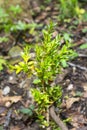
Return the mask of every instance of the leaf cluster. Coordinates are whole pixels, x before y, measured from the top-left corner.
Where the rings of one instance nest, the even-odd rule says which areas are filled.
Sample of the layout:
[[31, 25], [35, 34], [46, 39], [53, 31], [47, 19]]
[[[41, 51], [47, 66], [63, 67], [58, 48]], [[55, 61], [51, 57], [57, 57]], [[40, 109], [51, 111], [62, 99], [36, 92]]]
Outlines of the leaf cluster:
[[27, 29], [31, 29], [32, 31], [36, 28], [37, 24], [33, 23], [32, 24], [28, 24], [20, 20], [19, 21], [19, 16], [22, 12], [22, 8], [18, 5], [15, 6], [11, 5], [8, 9], [5, 5], [5, 7], [0, 7], [0, 30], [2, 30], [2, 29], [6, 32], [17, 32], [19, 29], [20, 31], [23, 30], [23, 31]]
[[29, 50], [30, 50], [29, 46], [27, 46], [24, 48], [24, 52], [22, 52], [21, 57], [22, 57], [22, 61], [21, 61], [17, 64], [14, 66], [10, 66], [11, 69], [16, 71], [16, 74], [21, 73], [19, 72], [24, 71], [26, 74], [31, 75], [33, 71], [34, 67], [34, 62], [32, 61], [30, 61], [31, 56], [29, 54]]
[[[60, 34], [58, 35], [54, 38], [52, 36], [52, 29], [51, 27], [51, 32], [49, 28], [46, 32], [46, 30], [43, 31], [43, 38], [44, 38], [41, 45], [38, 48], [38, 45], [36, 45], [36, 50], [35, 48], [36, 56], [36, 67], [35, 65], [36, 70], [35, 70], [37, 73], [38, 79], [42, 81], [41, 82], [45, 81], [45, 83], [49, 84], [49, 80], [52, 81], [54, 79], [55, 75], [61, 72], [61, 68], [63, 67], [67, 67], [67, 61], [71, 59], [75, 56], [76, 53], [71, 49], [70, 50], [71, 45], [70, 43], [70, 39], [62, 36]], [[61, 42], [64, 41], [64, 43]]]
[[65, 18], [69, 18], [74, 17], [74, 18], [78, 17], [80, 20], [82, 17], [82, 16], [85, 12], [85, 10], [79, 7], [79, 5], [78, 0], [65, 0], [67, 1], [63, 0], [60, 0], [60, 17], [63, 21]]

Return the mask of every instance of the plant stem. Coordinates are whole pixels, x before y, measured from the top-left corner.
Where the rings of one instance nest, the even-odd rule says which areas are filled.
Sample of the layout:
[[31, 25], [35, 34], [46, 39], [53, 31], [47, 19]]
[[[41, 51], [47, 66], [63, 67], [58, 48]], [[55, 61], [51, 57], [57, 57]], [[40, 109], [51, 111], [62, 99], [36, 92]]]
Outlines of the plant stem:
[[[49, 114], [50, 115], [49, 110], [49, 108], [47, 108], [47, 114], [46, 119], [47, 117], [47, 122], [49, 125], [49, 121], [50, 119], [49, 116], [50, 118]], [[47, 129], [48, 130], [50, 130], [50, 127], [48, 125]]]

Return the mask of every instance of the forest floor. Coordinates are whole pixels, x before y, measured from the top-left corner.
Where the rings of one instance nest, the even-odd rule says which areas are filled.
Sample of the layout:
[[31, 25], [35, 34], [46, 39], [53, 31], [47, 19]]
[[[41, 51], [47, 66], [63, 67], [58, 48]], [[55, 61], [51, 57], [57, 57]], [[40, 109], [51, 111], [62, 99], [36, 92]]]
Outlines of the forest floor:
[[[58, 20], [58, 8], [52, 4], [51, 5], [46, 7], [42, 12], [37, 13], [37, 15], [33, 17], [34, 22], [38, 24], [42, 24], [43, 26], [36, 29], [37, 33], [33, 34], [29, 34], [29, 31], [24, 32], [20, 32], [16, 37], [12, 33], [11, 38], [9, 42], [7, 43], [0, 43], [0, 55], [2, 55], [5, 57], [7, 57], [10, 50], [14, 47], [18, 47], [22, 48], [23, 44], [27, 42], [27, 44], [35, 44], [37, 41], [37, 36], [41, 37], [42, 33], [41, 32], [43, 29], [45, 25], [49, 24], [50, 19], [51, 20], [55, 23], [57, 23], [57, 25], [54, 33], [55, 37], [57, 34], [62, 32], [69, 33], [72, 39], [73, 39], [74, 49], [78, 52], [79, 56], [75, 59], [74, 60], [69, 62], [69, 67], [63, 70], [62, 74], [58, 74], [60, 75], [56, 78], [57, 83], [62, 86], [63, 90], [62, 106], [62, 110], [60, 114], [60, 118], [63, 120], [67, 119], [71, 121], [66, 123], [67, 126], [69, 130], [87, 130], [87, 49], [80, 49], [80, 45], [87, 43], [87, 30], [85, 31], [83, 30], [87, 28], [87, 22], [76, 23], [76, 19], [72, 19], [70, 23], [66, 22], [64, 24], [58, 23], [57, 18]], [[32, 101], [31, 100], [30, 93], [29, 89], [31, 85], [31, 80], [28, 78], [22, 73], [21, 73], [17, 75], [13, 72], [10, 72], [5, 66], [5, 69], [0, 72], [0, 130], [37, 130], [41, 129], [36, 121], [35, 117], [32, 118], [27, 115], [18, 112], [20, 108], [24, 107], [28, 107]], [[0, 34], [2, 36], [3, 34], [4, 33]]]

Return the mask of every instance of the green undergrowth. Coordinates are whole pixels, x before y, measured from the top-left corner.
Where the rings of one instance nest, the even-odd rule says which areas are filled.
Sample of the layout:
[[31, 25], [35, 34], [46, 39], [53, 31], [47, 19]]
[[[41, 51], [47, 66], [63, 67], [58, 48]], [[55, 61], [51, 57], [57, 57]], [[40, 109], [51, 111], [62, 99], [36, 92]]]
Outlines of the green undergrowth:
[[[34, 107], [33, 108], [37, 116], [37, 118], [40, 123], [42, 127], [48, 127], [50, 124], [53, 128], [52, 123], [51, 123], [47, 121], [47, 117], [46, 116], [48, 112], [46, 111], [49, 110], [50, 105], [51, 107], [55, 102], [56, 107], [59, 107], [61, 103], [62, 93], [62, 86], [53, 84], [57, 74], [61, 73], [62, 68], [64, 68], [68, 66], [67, 63], [67, 61], [71, 60], [77, 55], [71, 48], [72, 46], [70, 42], [71, 41], [69, 37], [67, 38], [66, 38], [60, 34], [59, 34], [55, 37], [53, 37], [53, 33], [54, 29], [53, 30], [54, 25], [52, 22], [47, 28], [43, 30], [43, 39], [41, 44], [39, 46], [38, 44], [33, 47], [35, 54], [35, 58], [31, 59], [29, 48], [31, 47], [26, 46], [24, 49], [24, 51], [21, 56], [23, 60], [14, 66], [12, 66], [12, 69], [16, 71], [17, 74], [23, 71], [29, 76], [32, 76], [37, 77], [33, 80], [34, 88], [31, 88], [31, 91], [33, 96], [36, 103], [36, 106]], [[29, 110], [27, 109], [22, 110], [21, 112], [25, 113], [29, 115], [29, 112], [31, 112], [30, 107]]]
[[35, 28], [39, 27], [38, 26], [37, 24], [33, 22], [31, 23], [27, 23], [23, 20], [24, 19], [19, 17], [23, 17], [20, 15], [24, 12], [23, 11], [20, 5], [15, 5], [17, 6], [11, 5], [10, 6], [8, 9], [8, 4], [9, 3], [5, 4], [1, 7], [0, 8], [0, 31], [4, 32], [5, 35], [2, 37], [0, 37], [0, 42], [5, 42], [9, 41], [9, 40], [8, 36], [12, 34], [13, 32], [16, 36], [19, 32], [20, 31], [24, 31], [29, 30], [30, 35], [31, 34], [34, 34], [35, 32]]
[[78, 0], [65, 0], [67, 1], [63, 0], [60, 0], [60, 17], [59, 15], [60, 20], [65, 21], [67, 19], [71, 18], [75, 18], [79, 20], [80, 21], [84, 20], [83, 19], [83, 16], [85, 12], [85, 9], [81, 8], [79, 3]]

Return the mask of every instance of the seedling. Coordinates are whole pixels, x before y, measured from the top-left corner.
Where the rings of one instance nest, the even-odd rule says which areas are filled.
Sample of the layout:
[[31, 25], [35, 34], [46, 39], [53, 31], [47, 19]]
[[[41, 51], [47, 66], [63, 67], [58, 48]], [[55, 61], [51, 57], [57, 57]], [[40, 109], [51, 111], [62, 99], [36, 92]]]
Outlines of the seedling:
[[[52, 22], [47, 28], [47, 29], [43, 30], [43, 40], [41, 44], [35, 46], [35, 53], [36, 55], [34, 59], [30, 60], [28, 48], [23, 49], [25, 50], [22, 56], [23, 60], [23, 61], [14, 66], [14, 68], [16, 71], [18, 73], [22, 71], [23, 71], [28, 74], [29, 72], [34, 75], [35, 75], [36, 79], [33, 81], [35, 88], [32, 88], [31, 91], [34, 97], [34, 99], [36, 103], [35, 111], [37, 115], [37, 117], [41, 124], [45, 127], [49, 126], [49, 122], [48, 122], [46, 117], [47, 111], [51, 105], [55, 104], [54, 103], [58, 106], [60, 106], [61, 102], [62, 92], [62, 88], [58, 85], [51, 86], [54, 81], [56, 77], [56, 73], [57, 74], [61, 73], [61, 69], [64, 67], [67, 67], [67, 61], [70, 60], [76, 56], [76, 53], [70, 48], [71, 46], [70, 41], [71, 41], [68, 34], [63, 36], [60, 35], [60, 34], [54, 38], [53, 37], [53, 28], [54, 24]], [[64, 43], [61, 42], [64, 41]]]

